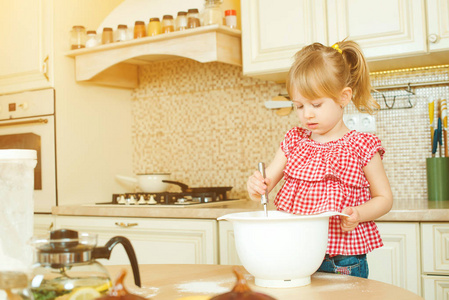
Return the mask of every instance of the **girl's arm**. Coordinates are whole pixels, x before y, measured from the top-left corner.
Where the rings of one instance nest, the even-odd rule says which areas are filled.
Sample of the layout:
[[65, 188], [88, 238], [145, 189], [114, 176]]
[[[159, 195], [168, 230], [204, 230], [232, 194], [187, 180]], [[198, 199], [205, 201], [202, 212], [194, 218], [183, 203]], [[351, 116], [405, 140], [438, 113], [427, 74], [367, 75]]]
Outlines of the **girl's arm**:
[[264, 179], [259, 171], [255, 171], [249, 178], [247, 182], [247, 189], [251, 200], [257, 201], [260, 200], [261, 195], [265, 193], [266, 189], [269, 193], [283, 177], [283, 171], [286, 164], [287, 160], [284, 153], [281, 148], [279, 148], [273, 160], [270, 164], [265, 170], [266, 178]]
[[341, 217], [342, 223], [341, 224], [343, 231], [352, 231], [359, 223], [374, 220], [389, 212], [393, 204], [393, 198], [389, 182], [384, 169], [380, 155], [376, 153], [367, 165], [363, 169], [370, 186], [371, 199], [362, 205], [355, 207], [348, 207], [343, 210], [343, 212], [351, 216], [347, 217]]

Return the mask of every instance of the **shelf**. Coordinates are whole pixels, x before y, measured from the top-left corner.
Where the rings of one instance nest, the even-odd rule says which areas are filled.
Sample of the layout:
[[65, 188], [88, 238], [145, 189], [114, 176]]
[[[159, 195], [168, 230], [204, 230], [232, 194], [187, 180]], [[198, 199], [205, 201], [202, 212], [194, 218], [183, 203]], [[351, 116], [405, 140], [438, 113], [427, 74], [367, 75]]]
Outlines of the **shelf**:
[[242, 65], [241, 50], [241, 31], [218, 25], [210, 25], [192, 29], [164, 34], [152, 37], [141, 38], [128, 41], [69, 51], [66, 55], [75, 59], [76, 75], [77, 81], [124, 88], [136, 88], [138, 84], [138, 67], [156, 61], [179, 57], [188, 58], [202, 63], [213, 62], [220, 62], [240, 66]]

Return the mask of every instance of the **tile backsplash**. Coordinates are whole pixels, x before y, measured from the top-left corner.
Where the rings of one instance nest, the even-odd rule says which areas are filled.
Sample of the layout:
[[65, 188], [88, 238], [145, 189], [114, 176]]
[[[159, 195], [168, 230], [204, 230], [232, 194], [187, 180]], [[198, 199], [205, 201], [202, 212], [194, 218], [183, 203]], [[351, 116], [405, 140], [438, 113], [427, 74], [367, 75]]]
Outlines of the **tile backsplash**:
[[[286, 131], [299, 124], [296, 115], [278, 116], [275, 111], [266, 109], [264, 102], [281, 93], [285, 93], [285, 85], [256, 79], [244, 76], [240, 67], [219, 63], [200, 63], [185, 59], [154, 62], [141, 68], [140, 85], [133, 93], [133, 115], [134, 173], [171, 172], [171, 179], [185, 183], [192, 187], [221, 186], [233, 186], [229, 196], [233, 198], [247, 198], [246, 187], [247, 178], [256, 170], [259, 161], [270, 163]], [[392, 188], [395, 201], [406, 202], [412, 207], [427, 199], [425, 159], [431, 156], [431, 148], [427, 98], [433, 95], [436, 99], [449, 97], [449, 67], [440, 67], [372, 73], [371, 79], [374, 86], [379, 88], [378, 93], [373, 94], [383, 108], [376, 115], [376, 132], [386, 150], [384, 165]], [[404, 88], [380, 89], [384, 87], [409, 83], [421, 85], [413, 88], [414, 95], [409, 94]], [[354, 106], [347, 108], [347, 113], [356, 113]], [[279, 185], [271, 194], [271, 199], [279, 189]], [[172, 186], [171, 191], [177, 191], [178, 187]]]

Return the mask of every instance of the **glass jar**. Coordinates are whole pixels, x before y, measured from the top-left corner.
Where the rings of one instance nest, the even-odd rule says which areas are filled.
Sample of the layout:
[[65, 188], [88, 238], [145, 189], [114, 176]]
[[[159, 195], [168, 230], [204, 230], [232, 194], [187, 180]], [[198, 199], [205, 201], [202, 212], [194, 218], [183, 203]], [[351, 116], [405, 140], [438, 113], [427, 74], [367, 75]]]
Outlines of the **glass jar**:
[[116, 36], [115, 39], [116, 42], [120, 42], [124, 41], [129, 40], [128, 35], [128, 29], [127, 25], [121, 24], [119, 24], [117, 28], [115, 36]]
[[237, 23], [236, 10], [232, 10], [226, 10], [225, 13], [225, 24], [230, 28], [235, 28], [237, 27]]
[[159, 18], [150, 18], [148, 26], [148, 36], [155, 36], [162, 33], [161, 25], [160, 20]]
[[176, 23], [176, 31], [181, 31], [187, 29], [187, 12], [183, 11], [179, 11], [177, 14]]
[[145, 23], [142, 21], [135, 21], [134, 32], [134, 38], [141, 38], [147, 36], [146, 32]]
[[28, 286], [28, 279], [25, 273], [18, 272], [12, 271], [4, 271], [0, 273], [0, 299], [15, 300], [25, 300], [27, 299], [32, 300], [34, 299], [32, 295], [31, 291]]
[[108, 27], [104, 27], [106, 28], [103, 28], [102, 37], [102, 44], [106, 44], [113, 43], [114, 41], [113, 36], [113, 32], [112, 28]]
[[86, 35], [86, 31], [84, 26], [81, 26], [77, 25], [72, 27], [72, 29], [70, 33], [70, 39], [71, 49], [78, 49], [83, 48], [85, 47]]
[[98, 45], [98, 41], [96, 31], [94, 30], [88, 30], [87, 33], [86, 48], [89, 48], [94, 47]]
[[208, 25], [215, 24], [223, 25], [223, 13], [221, 7], [222, 1], [220, 0], [206, 0], [205, 2], [205, 6], [203, 12], [203, 24], [204, 26]]
[[173, 16], [171, 15], [164, 15], [162, 21], [162, 33], [166, 33], [173, 32], [174, 30], [174, 23]]
[[189, 9], [187, 13], [187, 28], [193, 28], [200, 27], [201, 25], [199, 17], [199, 13], [198, 9]]

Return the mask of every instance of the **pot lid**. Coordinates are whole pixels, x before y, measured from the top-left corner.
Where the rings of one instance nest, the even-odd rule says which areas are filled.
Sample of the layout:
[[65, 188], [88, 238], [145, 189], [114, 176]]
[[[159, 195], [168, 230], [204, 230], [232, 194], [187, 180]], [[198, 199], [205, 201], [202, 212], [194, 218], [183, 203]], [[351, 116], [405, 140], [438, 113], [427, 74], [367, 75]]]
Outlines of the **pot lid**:
[[59, 253], [76, 252], [91, 251], [96, 245], [97, 241], [97, 237], [95, 234], [83, 233], [79, 233], [76, 231], [68, 229], [58, 229], [60, 230], [50, 231], [50, 239], [38, 239], [34, 241], [35, 246], [38, 252], [45, 253]]
[[97, 235], [86, 233], [78, 233], [77, 231], [66, 229], [61, 229], [50, 232], [50, 239], [36, 239], [32, 241], [36, 249], [36, 258], [38, 262], [45, 265], [49, 265], [54, 268], [58, 268], [79, 263], [83, 263], [91, 261], [92, 257], [92, 252], [97, 244]]

